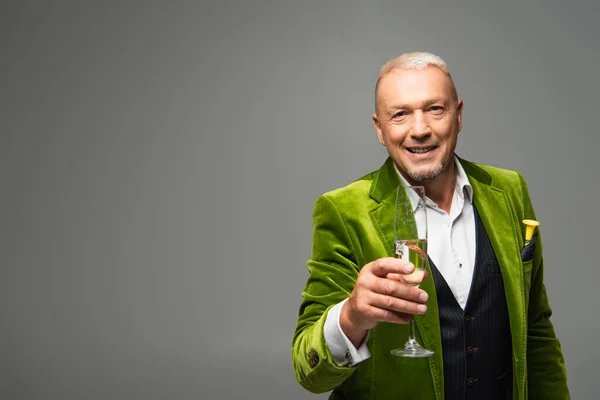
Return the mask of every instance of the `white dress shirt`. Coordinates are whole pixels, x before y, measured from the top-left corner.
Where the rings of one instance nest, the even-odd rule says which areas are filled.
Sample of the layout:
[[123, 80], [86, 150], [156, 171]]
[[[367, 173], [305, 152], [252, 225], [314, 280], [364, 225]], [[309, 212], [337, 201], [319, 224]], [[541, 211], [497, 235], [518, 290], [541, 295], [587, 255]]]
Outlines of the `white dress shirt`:
[[[464, 309], [467, 301], [473, 277], [476, 245], [475, 240], [475, 225], [474, 214], [472, 205], [473, 191], [466, 174], [455, 156], [457, 178], [449, 214], [441, 209], [430, 199], [426, 198], [428, 229], [428, 255], [446, 281], [459, 305]], [[341, 329], [339, 321], [341, 308], [347, 299], [330, 308], [324, 326], [324, 337], [332, 355], [333, 361], [339, 366], [353, 366], [370, 357], [366, 344], [369, 335], [357, 349]], [[410, 185], [402, 175], [397, 171], [404, 186]], [[417, 200], [415, 196], [410, 196], [415, 209]]]

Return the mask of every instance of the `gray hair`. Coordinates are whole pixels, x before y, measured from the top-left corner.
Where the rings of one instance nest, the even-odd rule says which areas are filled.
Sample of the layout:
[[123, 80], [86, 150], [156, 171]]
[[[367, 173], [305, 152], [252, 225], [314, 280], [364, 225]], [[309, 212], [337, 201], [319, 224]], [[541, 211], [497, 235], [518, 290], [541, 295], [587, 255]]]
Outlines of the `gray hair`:
[[[401, 55], [388, 61], [382, 66], [376, 86], [375, 91], [375, 96], [377, 96], [377, 92], [381, 79], [386, 75], [397, 70], [416, 69], [423, 69], [429, 66], [434, 66], [438, 68], [448, 76], [451, 82], [454, 100], [458, 100], [457, 91], [445, 61], [438, 56], [434, 54], [426, 52], [410, 52]], [[377, 100], [375, 105], [377, 107]]]
[[384, 64], [380, 71], [380, 78], [397, 69], [423, 69], [431, 65], [438, 67], [445, 73], [449, 75], [448, 69], [446, 63], [438, 56], [434, 54], [425, 52], [409, 52], [392, 59]]

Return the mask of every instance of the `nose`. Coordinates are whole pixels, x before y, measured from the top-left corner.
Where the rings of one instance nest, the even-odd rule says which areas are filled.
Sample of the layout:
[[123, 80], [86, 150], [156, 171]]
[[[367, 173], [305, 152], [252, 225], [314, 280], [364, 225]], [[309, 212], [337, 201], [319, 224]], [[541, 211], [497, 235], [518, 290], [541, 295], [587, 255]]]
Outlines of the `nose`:
[[413, 123], [411, 131], [411, 136], [418, 138], [422, 138], [427, 136], [432, 133], [427, 119], [425, 113], [420, 110], [414, 111], [413, 119]]

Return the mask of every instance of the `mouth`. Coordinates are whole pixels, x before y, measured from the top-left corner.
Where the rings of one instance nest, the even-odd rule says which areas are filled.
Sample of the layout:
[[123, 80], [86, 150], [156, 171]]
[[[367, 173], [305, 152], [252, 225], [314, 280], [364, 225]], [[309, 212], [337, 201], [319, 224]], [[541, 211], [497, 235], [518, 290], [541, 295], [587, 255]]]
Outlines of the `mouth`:
[[435, 149], [438, 146], [430, 146], [426, 147], [406, 147], [405, 149], [409, 152], [413, 154], [426, 154]]

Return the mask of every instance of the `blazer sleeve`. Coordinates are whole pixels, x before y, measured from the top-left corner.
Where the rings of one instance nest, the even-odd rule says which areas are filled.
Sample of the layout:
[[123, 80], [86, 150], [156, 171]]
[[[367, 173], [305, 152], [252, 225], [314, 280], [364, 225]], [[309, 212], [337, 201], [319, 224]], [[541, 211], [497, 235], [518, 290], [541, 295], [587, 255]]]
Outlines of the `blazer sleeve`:
[[341, 214], [331, 199], [324, 195], [317, 199], [313, 211], [313, 241], [311, 258], [308, 262], [309, 275], [304, 292], [292, 346], [292, 361], [297, 380], [306, 389], [314, 393], [321, 393], [332, 390], [343, 382], [355, 371], [357, 367], [340, 367], [335, 364], [325, 342], [323, 330], [327, 313], [331, 307], [349, 296], [355, 284], [359, 269], [355, 261], [355, 252], [351, 238], [347, 231]]
[[[528, 398], [549, 400], [556, 399], [571, 399], [567, 383], [566, 369], [560, 343], [556, 335], [551, 319], [552, 312], [544, 283], [544, 268], [541, 235], [538, 235], [532, 261], [527, 261], [532, 263], [528, 302], [527, 357], [527, 366]], [[523, 178], [519, 173], [524, 203], [524, 218], [535, 219], [535, 215], [526, 184]]]

